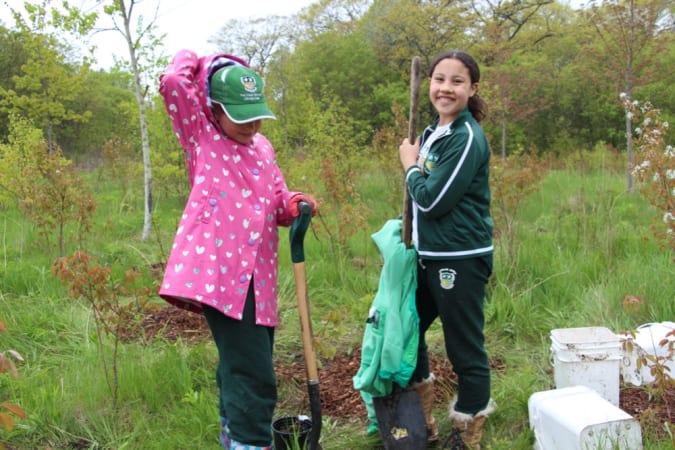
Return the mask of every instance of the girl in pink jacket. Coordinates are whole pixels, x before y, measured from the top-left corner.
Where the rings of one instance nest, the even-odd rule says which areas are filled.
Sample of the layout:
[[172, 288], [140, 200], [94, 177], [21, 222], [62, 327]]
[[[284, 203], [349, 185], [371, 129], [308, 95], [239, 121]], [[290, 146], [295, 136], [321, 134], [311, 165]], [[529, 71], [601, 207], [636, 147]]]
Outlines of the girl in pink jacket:
[[177, 137], [184, 150], [191, 190], [175, 236], [159, 295], [174, 305], [205, 316], [219, 352], [216, 380], [220, 391], [221, 443], [226, 450], [265, 449], [271, 446], [271, 423], [277, 398], [276, 381], [272, 357], [274, 329], [278, 322], [277, 305], [278, 225], [288, 226], [298, 214], [297, 202], [308, 201], [316, 212], [316, 203], [311, 196], [288, 190], [271, 144], [259, 131], [263, 119], [274, 119], [263, 94], [263, 81], [243, 60], [235, 56], [221, 54], [199, 57], [192, 51], [184, 50], [177, 53], [160, 78], [160, 91]]

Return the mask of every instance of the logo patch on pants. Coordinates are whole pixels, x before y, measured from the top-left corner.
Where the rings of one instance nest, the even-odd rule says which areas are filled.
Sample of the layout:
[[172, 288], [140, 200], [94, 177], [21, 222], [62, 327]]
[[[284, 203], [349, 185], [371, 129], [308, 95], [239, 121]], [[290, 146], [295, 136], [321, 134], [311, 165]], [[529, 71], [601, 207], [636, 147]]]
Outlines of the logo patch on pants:
[[441, 288], [448, 290], [454, 287], [456, 275], [456, 271], [452, 269], [444, 268], [439, 270], [439, 279]]

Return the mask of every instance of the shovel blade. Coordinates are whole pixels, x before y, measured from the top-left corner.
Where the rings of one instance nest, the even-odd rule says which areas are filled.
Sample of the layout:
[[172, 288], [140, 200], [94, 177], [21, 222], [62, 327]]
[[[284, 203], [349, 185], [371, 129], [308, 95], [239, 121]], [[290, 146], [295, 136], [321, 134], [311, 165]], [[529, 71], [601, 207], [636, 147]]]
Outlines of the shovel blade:
[[373, 404], [377, 418], [380, 435], [386, 450], [419, 450], [427, 448], [427, 432], [426, 423], [419, 396], [415, 390], [402, 390], [396, 387], [389, 396], [381, 397], [373, 397]]

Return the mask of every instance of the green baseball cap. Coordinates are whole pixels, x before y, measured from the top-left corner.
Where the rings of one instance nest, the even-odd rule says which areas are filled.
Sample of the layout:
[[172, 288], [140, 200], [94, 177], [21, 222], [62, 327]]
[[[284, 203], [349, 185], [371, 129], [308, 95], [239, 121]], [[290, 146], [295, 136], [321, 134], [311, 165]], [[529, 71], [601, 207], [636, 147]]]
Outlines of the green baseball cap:
[[220, 104], [227, 116], [235, 123], [241, 124], [261, 119], [276, 119], [267, 104], [263, 92], [264, 82], [258, 74], [249, 68], [239, 65], [229, 65], [218, 70], [212, 75], [210, 86], [210, 96], [213, 101]]

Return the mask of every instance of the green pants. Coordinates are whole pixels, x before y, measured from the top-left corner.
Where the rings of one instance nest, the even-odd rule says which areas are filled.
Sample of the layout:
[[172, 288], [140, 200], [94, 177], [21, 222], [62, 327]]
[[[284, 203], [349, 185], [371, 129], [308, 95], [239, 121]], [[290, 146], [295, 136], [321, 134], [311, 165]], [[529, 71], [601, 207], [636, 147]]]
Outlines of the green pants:
[[438, 316], [441, 320], [446, 352], [458, 379], [457, 402], [455, 407], [457, 411], [469, 414], [475, 414], [486, 407], [490, 398], [490, 371], [487, 353], [484, 344], [484, 313], [483, 308], [486, 284], [492, 271], [492, 255], [476, 258], [457, 260], [421, 260], [418, 265], [418, 285], [416, 293], [416, 304], [420, 320], [420, 334], [417, 366], [412, 378], [413, 381], [420, 381], [430, 375], [428, 350], [424, 334]]
[[242, 321], [227, 317], [211, 307], [204, 307], [204, 313], [218, 350], [219, 361], [216, 373], [216, 379], [219, 390], [219, 403], [220, 415], [227, 418], [230, 438], [242, 443], [262, 447], [270, 445], [272, 440], [271, 425], [277, 398], [276, 381], [272, 355], [274, 336], [274, 328], [255, 325], [255, 300], [252, 287], [249, 288]]

